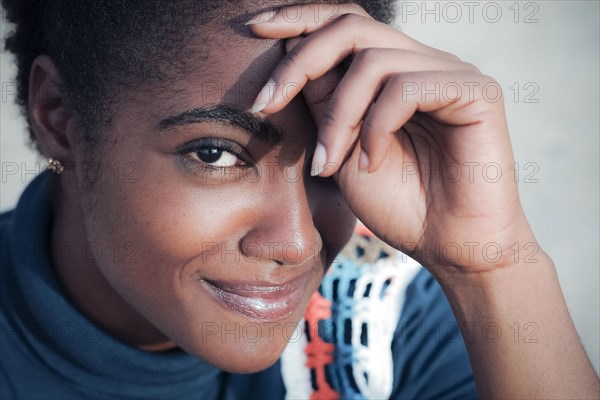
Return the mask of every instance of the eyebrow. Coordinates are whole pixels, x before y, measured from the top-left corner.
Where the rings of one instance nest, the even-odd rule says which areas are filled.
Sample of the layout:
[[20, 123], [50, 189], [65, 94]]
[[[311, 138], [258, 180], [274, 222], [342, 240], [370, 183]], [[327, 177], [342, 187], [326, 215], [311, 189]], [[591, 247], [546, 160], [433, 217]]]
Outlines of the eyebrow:
[[224, 105], [210, 106], [190, 109], [179, 114], [167, 117], [161, 120], [158, 125], [160, 131], [175, 126], [179, 126], [205, 122], [219, 122], [240, 128], [264, 142], [270, 145], [275, 145], [281, 143], [283, 136], [279, 128], [271, 122], [260, 118], [252, 113]]

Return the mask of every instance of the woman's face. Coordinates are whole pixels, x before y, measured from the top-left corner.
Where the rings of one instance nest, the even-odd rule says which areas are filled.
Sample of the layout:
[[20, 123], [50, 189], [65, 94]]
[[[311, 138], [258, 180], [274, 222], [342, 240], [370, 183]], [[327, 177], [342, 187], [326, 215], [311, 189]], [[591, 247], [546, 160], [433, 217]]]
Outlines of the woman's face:
[[253, 38], [248, 31], [246, 35], [223, 31], [203, 46], [209, 50], [198, 61], [192, 73], [179, 76], [175, 83], [140, 92], [115, 106], [115, 115], [107, 136], [108, 140], [99, 147], [101, 164], [99, 177], [82, 198], [87, 239], [106, 251], [97, 251], [95, 261], [105, 278], [119, 295], [164, 335], [186, 351], [228, 371], [249, 372], [265, 368], [277, 360], [289, 340], [297, 340], [299, 333], [296, 323], [300, 320], [311, 296], [318, 286], [329, 264], [351, 234], [354, 219], [335, 183], [328, 179], [310, 177], [310, 160], [316, 140], [316, 129], [301, 95], [281, 112], [268, 117], [246, 113], [271, 71], [284, 54], [284, 43]]

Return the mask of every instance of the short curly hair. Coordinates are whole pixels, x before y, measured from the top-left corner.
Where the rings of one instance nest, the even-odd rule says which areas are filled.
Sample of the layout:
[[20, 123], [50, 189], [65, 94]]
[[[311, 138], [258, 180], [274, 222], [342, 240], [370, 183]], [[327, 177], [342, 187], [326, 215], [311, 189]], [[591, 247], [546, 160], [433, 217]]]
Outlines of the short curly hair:
[[[168, 74], [178, 67], [177, 60], [182, 59], [181, 54], [189, 40], [215, 12], [225, 7], [239, 7], [239, 0], [76, 0], [2, 0], [6, 19], [14, 24], [14, 29], [6, 38], [5, 49], [15, 54], [17, 66], [17, 102], [26, 117], [29, 92], [29, 77], [32, 64], [36, 57], [43, 54], [50, 56], [54, 61], [63, 79], [62, 90], [68, 106], [76, 117], [80, 126], [83, 142], [92, 145], [98, 141], [97, 127], [110, 125], [110, 107], [126, 89], [163, 82]], [[356, 1], [376, 19], [389, 24], [395, 16], [395, 0]], [[294, 3], [318, 2], [323, 3], [344, 3], [348, 1], [332, 0], [304, 1], [294, 1]], [[30, 128], [30, 139], [36, 141]]]

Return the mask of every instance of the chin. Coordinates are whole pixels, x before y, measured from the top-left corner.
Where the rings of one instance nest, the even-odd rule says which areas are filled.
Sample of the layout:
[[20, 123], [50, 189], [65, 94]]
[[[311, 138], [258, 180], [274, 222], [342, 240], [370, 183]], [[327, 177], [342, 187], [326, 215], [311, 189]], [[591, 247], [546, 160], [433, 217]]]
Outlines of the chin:
[[264, 370], [275, 364], [280, 357], [284, 349], [269, 356], [265, 356], [265, 354], [256, 354], [244, 357], [238, 352], [234, 359], [225, 359], [221, 358], [216, 360], [204, 360], [225, 372], [243, 374], [256, 373]]
[[[237, 327], [229, 329], [223, 338], [220, 332], [207, 339], [193, 341], [192, 345], [179, 345], [182, 349], [191, 354], [224, 371], [232, 373], [255, 373], [266, 369], [275, 364], [289, 343], [283, 339], [284, 331], [280, 328], [273, 329], [273, 325], [264, 326], [259, 340], [255, 340], [254, 332], [251, 340], [243, 337], [243, 325], [237, 325]], [[278, 324], [282, 326], [292, 326], [293, 323], [288, 321]], [[241, 334], [237, 336], [233, 333], [236, 328]]]

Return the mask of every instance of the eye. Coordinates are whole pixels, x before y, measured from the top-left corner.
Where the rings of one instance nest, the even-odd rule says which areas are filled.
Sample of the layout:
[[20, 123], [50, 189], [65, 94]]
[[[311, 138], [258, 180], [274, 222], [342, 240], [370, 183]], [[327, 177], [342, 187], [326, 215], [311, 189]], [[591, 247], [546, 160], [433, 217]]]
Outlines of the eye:
[[188, 154], [194, 159], [201, 162], [212, 166], [225, 168], [244, 165], [246, 164], [233, 153], [225, 149], [214, 146], [207, 146], [196, 149]]
[[235, 142], [221, 138], [212, 138], [202, 138], [193, 140], [180, 146], [177, 151], [181, 158], [188, 166], [198, 170], [215, 172], [215, 170], [232, 168], [245, 167], [253, 164], [242, 146]]

